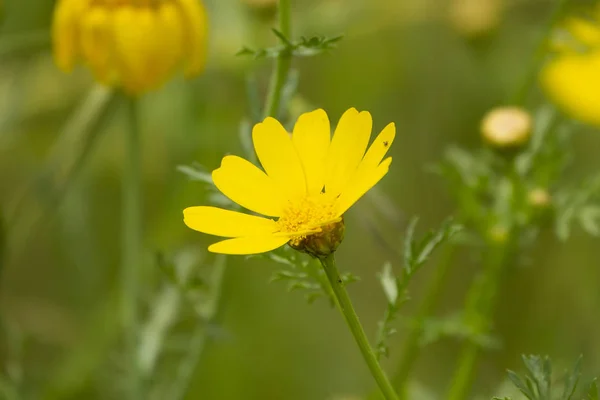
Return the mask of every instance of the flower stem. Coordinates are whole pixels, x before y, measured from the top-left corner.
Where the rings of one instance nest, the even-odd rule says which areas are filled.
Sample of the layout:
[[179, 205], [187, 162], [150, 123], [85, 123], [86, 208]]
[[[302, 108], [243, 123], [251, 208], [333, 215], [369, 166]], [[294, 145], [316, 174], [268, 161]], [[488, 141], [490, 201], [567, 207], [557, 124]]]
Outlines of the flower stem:
[[426, 290], [425, 296], [420, 305], [417, 313], [415, 325], [410, 330], [404, 343], [398, 368], [392, 379], [394, 383], [395, 387], [399, 389], [401, 399], [408, 399], [408, 388], [407, 381], [421, 352], [421, 348], [419, 341], [422, 333], [425, 320], [431, 313], [438, 301], [445, 283], [445, 279], [452, 264], [452, 257], [456, 249], [454, 245], [449, 245], [439, 262], [429, 285]]
[[[291, 64], [292, 55], [287, 51], [282, 51], [276, 59], [275, 64], [275, 70], [271, 78], [270, 86], [265, 108], [265, 117], [271, 116], [277, 118], [280, 107], [283, 86], [285, 85]], [[291, 35], [291, 0], [279, 0], [279, 31], [288, 39]]]
[[535, 82], [535, 76], [538, 69], [546, 54], [548, 38], [551, 34], [554, 27], [566, 6], [568, 0], [556, 0], [554, 7], [545, 25], [540, 38], [536, 46], [532, 57], [526, 67], [522, 82], [518, 87], [512, 97], [511, 102], [516, 105], [522, 105], [526, 100]]
[[143, 399], [141, 377], [141, 372], [137, 360], [137, 336], [139, 324], [138, 318], [139, 280], [142, 246], [142, 228], [141, 175], [140, 138], [137, 100], [133, 98], [127, 98], [127, 111], [130, 125], [126, 136], [126, 153], [125, 160], [126, 166], [123, 173], [122, 202], [122, 263], [121, 270], [123, 331], [125, 336], [125, 352], [127, 371], [127, 399], [138, 400]]
[[355, 311], [337, 268], [334, 256], [333, 254], [321, 259], [320, 260], [341, 310], [348, 325], [371, 372], [386, 400], [399, 400], [399, 399], [385, 373], [382, 369], [378, 361], [375, 353], [369, 343], [363, 328]]
[[[480, 276], [472, 285], [467, 296], [467, 304], [465, 314], [465, 320], [472, 327], [474, 335], [488, 334], [490, 317], [494, 310], [498, 291], [502, 281], [502, 272], [507, 262], [510, 251], [509, 243], [510, 239], [503, 243], [491, 243], [485, 267]], [[470, 339], [464, 345], [461, 351], [457, 367], [447, 396], [447, 400], [463, 400], [468, 397], [474, 377], [476, 364], [480, 349], [480, 345], [475, 337]]]

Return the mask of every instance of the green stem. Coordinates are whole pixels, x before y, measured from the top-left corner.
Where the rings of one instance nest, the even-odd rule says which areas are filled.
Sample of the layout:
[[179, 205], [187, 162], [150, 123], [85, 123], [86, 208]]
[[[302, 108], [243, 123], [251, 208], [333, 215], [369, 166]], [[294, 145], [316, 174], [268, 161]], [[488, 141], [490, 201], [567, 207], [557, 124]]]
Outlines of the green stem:
[[[494, 310], [498, 291], [502, 281], [502, 272], [507, 263], [510, 252], [509, 239], [503, 243], [494, 243], [490, 244], [489, 256], [481, 276], [472, 284], [467, 297], [467, 304], [465, 314], [465, 320], [472, 328], [475, 336], [488, 333], [490, 320]], [[463, 400], [468, 397], [476, 371], [476, 364], [480, 349], [480, 345], [474, 337], [469, 339], [462, 348], [457, 366], [447, 397], [448, 400]]]
[[142, 242], [142, 229], [141, 168], [139, 120], [137, 99], [127, 98], [127, 108], [130, 126], [126, 135], [126, 153], [125, 160], [126, 166], [123, 172], [122, 203], [122, 264], [121, 269], [123, 330], [125, 335], [125, 353], [128, 376], [127, 380], [128, 388], [127, 399], [138, 400], [143, 399], [141, 379], [141, 372], [137, 360], [137, 336], [139, 325], [138, 307], [139, 291], [139, 276], [141, 264]]
[[[285, 85], [291, 64], [292, 55], [286, 51], [280, 53], [275, 62], [275, 70], [271, 78], [270, 86], [265, 108], [265, 117], [271, 116], [277, 118], [279, 111], [283, 86]], [[288, 39], [291, 35], [291, 0], [279, 0], [279, 31]]]
[[417, 313], [415, 325], [410, 330], [404, 343], [398, 368], [392, 379], [395, 387], [398, 388], [401, 399], [408, 399], [408, 388], [407, 381], [421, 352], [421, 347], [419, 343], [422, 334], [424, 321], [432, 313], [433, 309], [438, 302], [448, 273], [452, 264], [452, 257], [457, 247], [449, 245], [439, 262], [432, 279], [426, 290], [425, 296], [420, 305]]
[[341, 310], [350, 329], [371, 372], [386, 400], [399, 400], [399, 399], [385, 373], [382, 369], [378, 361], [375, 353], [369, 343], [363, 328], [355, 311], [351, 301], [343, 283], [336, 265], [334, 254], [320, 260]]
[[555, 6], [551, 12], [550, 16], [546, 23], [540, 38], [536, 46], [532, 57], [527, 65], [523, 79], [517, 90], [513, 95], [511, 99], [511, 103], [517, 105], [522, 105], [526, 100], [535, 82], [535, 76], [538, 69], [546, 54], [548, 37], [550, 36], [555, 25], [558, 21], [568, 1], [569, 0], [556, 0]]

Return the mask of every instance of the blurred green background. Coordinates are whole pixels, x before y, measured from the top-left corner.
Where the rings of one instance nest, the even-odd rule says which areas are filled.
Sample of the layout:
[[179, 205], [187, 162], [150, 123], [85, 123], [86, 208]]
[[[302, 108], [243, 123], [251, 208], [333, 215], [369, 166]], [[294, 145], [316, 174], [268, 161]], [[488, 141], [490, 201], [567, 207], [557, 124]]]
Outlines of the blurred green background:
[[[79, 174], [62, 200], [59, 189], [85, 143], [72, 135], [53, 151], [53, 144], [73, 123], [72, 116], [86, 98], [103, 102], [102, 93], [87, 97], [94, 84], [84, 67], [67, 76], [53, 65], [49, 37], [53, 2], [49, 0], [4, 0], [0, 36], [0, 202], [8, 243], [3, 259], [0, 294], [3, 324], [0, 360], [5, 375], [18, 380], [24, 399], [119, 399], [118, 315], [115, 304], [120, 253], [120, 179], [123, 167], [123, 136], [127, 126], [119, 103], [111, 103]], [[376, 222], [384, 236], [399, 247], [407, 220], [415, 214], [421, 217], [420, 229], [436, 226], [455, 210], [441, 179], [426, 168], [440, 159], [449, 143], [471, 148], [480, 147], [479, 120], [490, 107], [501, 105], [520, 83], [553, 2], [546, 0], [293, 0], [293, 28], [295, 35], [345, 35], [338, 48], [322, 56], [295, 60], [299, 89], [289, 104], [292, 115], [321, 106], [334, 122], [349, 106], [371, 111], [376, 132], [393, 120], [398, 128], [393, 167], [377, 188], [390, 198], [400, 218], [393, 223]], [[145, 312], [150, 310], [165, 278], [153, 259], [157, 250], [172, 255], [190, 248], [202, 250], [214, 239], [190, 230], [181, 222], [184, 207], [208, 203], [208, 189], [175, 169], [196, 161], [212, 171], [225, 153], [244, 154], [238, 135], [240, 121], [252, 113], [246, 93], [250, 76], [263, 96], [272, 63], [234, 56], [242, 46], [263, 47], [276, 42], [269, 30], [277, 15], [267, 1], [205, 0], [211, 26], [209, 62], [205, 74], [189, 82], [177, 78], [142, 99], [145, 246], [147, 253], [143, 276]], [[228, 258], [219, 309], [186, 398], [208, 400], [349, 399], [369, 392], [375, 385], [341, 316], [322, 299], [309, 307], [300, 293], [287, 293], [284, 284], [268, 283], [276, 265], [263, 259]], [[550, 226], [504, 285], [494, 327], [503, 347], [485, 354], [480, 364], [475, 390], [486, 399], [499, 394], [505, 368], [520, 369], [520, 353], [550, 354], [561, 368], [583, 353], [585, 372], [600, 373], [600, 262], [599, 240], [576, 230], [568, 243], [558, 242]], [[402, 264], [364, 226], [381, 212], [372, 194], [353, 207], [346, 218], [347, 238], [337, 253], [340, 267], [363, 278], [349, 288], [362, 321], [372, 338], [386, 302], [375, 275], [387, 259], [398, 269]], [[454, 367], [458, 348], [456, 339], [445, 339], [426, 348], [413, 378], [434, 393], [444, 393]], [[478, 263], [471, 253], [460, 250], [437, 312], [442, 316], [459, 310]], [[600, 133], [591, 129], [577, 133], [570, 177], [577, 178], [599, 170]], [[403, 315], [414, 309], [435, 262], [430, 263], [411, 287], [412, 300]], [[188, 315], [176, 328], [180, 352], [186, 353], [194, 319]], [[384, 367], [393, 369], [404, 335], [400, 322]], [[204, 255], [203, 268], [209, 272], [214, 256]], [[536, 89], [529, 104], [544, 101]], [[167, 377], [174, 367], [162, 371]]]

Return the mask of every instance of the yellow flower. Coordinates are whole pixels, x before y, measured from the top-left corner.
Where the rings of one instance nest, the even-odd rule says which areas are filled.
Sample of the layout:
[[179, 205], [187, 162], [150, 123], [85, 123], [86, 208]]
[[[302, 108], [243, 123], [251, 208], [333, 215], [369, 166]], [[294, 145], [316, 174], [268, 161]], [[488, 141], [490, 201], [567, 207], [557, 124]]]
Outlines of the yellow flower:
[[550, 99], [567, 114], [573, 118], [600, 127], [600, 11], [595, 16], [596, 22], [581, 19], [571, 18], [565, 21], [563, 25], [565, 35], [558, 41], [553, 43], [553, 49], [557, 52], [543, 69], [540, 78], [542, 87]]
[[55, 59], [58, 66], [68, 73], [80, 60], [89, 67], [98, 81], [109, 86], [121, 87], [130, 94], [139, 94], [156, 88], [162, 84], [179, 68], [183, 69], [186, 76], [191, 77], [201, 72], [205, 63], [207, 24], [205, 12], [199, 0], [59, 0], [54, 12], [52, 32]]
[[255, 125], [252, 134], [255, 151], [264, 171], [238, 156], [224, 156], [220, 167], [211, 174], [215, 185], [228, 198], [245, 208], [266, 217], [245, 214], [207, 206], [191, 207], [184, 210], [184, 221], [187, 226], [197, 231], [227, 238], [210, 246], [208, 251], [226, 254], [256, 254], [270, 251], [286, 244], [317, 257], [325, 256], [333, 252], [343, 237], [343, 214], [361, 197], [387, 174], [392, 157], [384, 158], [395, 137], [395, 124], [387, 125], [367, 150], [372, 128], [372, 119], [369, 113], [351, 108], [342, 115], [331, 139], [328, 115], [321, 109], [303, 114], [298, 118], [291, 136], [277, 120], [269, 118]]

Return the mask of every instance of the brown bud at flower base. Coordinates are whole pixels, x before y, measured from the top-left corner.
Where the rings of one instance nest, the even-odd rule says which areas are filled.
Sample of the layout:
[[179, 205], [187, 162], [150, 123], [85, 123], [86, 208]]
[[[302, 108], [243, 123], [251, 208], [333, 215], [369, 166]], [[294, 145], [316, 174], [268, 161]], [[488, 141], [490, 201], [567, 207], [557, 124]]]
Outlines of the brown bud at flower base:
[[290, 247], [298, 251], [306, 253], [316, 258], [324, 258], [334, 253], [343, 240], [345, 232], [345, 227], [343, 217], [341, 220], [321, 227], [322, 231], [318, 233], [294, 239], [289, 242]]
[[530, 114], [524, 109], [517, 107], [502, 107], [493, 109], [484, 116], [481, 126], [481, 131], [484, 138], [490, 145], [500, 148], [508, 148], [520, 146], [528, 140], [531, 134], [532, 122]]
[[546, 189], [542, 188], [538, 188], [531, 190], [528, 194], [528, 202], [533, 206], [537, 208], [543, 208], [548, 207], [551, 203], [552, 199], [550, 195]]

